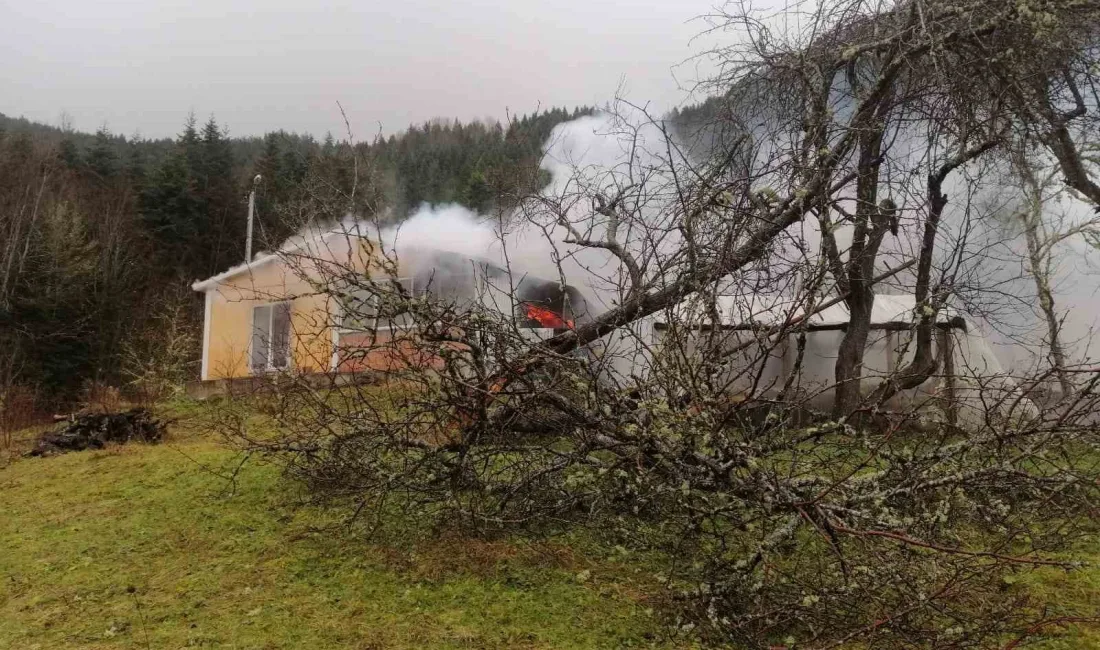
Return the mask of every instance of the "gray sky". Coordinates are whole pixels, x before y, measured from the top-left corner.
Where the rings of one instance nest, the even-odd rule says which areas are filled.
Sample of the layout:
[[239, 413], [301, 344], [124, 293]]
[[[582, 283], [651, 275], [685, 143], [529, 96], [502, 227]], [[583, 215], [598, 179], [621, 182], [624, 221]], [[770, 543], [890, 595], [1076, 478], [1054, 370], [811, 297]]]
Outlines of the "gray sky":
[[154, 137], [175, 135], [191, 109], [202, 121], [211, 113], [235, 135], [258, 134], [278, 128], [320, 135], [344, 130], [336, 102], [344, 104], [358, 139], [368, 137], [381, 126], [387, 134], [431, 117], [504, 118], [506, 109], [521, 113], [543, 106], [604, 103], [622, 83], [630, 100], [665, 107], [680, 103], [699, 73], [696, 61], [678, 65], [704, 46], [688, 42], [705, 27], [693, 18], [710, 10], [713, 2], [704, 0], [560, 0], [554, 3], [531, 0], [373, 0], [314, 3], [303, 0], [145, 0], [0, 0], [0, 113], [57, 125], [64, 111], [77, 129], [91, 131], [106, 123], [110, 131]]

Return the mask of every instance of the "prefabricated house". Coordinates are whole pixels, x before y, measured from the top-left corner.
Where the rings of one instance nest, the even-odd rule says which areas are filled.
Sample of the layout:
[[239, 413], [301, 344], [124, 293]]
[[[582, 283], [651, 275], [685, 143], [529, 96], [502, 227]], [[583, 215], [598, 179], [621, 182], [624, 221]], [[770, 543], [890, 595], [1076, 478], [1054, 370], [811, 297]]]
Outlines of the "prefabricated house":
[[[391, 369], [395, 363], [406, 363], [400, 348], [406, 322], [401, 316], [390, 318], [371, 317], [370, 296], [339, 288], [339, 276], [374, 270], [376, 277], [380, 260], [376, 247], [364, 237], [339, 229], [301, 239], [277, 253], [265, 254], [191, 286], [205, 298], [201, 380], [205, 382], [242, 379], [287, 371], [302, 373], [342, 373]], [[434, 249], [409, 247], [387, 258], [398, 266], [385, 276], [387, 282], [397, 281], [410, 297], [430, 293], [435, 297], [474, 300], [514, 316], [518, 327], [533, 338], [547, 338], [587, 317], [585, 299], [574, 288], [531, 276], [513, 276], [489, 262]]]

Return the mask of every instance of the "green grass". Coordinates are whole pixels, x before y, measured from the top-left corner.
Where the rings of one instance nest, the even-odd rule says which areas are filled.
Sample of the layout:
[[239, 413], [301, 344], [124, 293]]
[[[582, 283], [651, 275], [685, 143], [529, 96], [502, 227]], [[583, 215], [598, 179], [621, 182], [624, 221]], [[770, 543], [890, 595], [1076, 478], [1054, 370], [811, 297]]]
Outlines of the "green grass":
[[658, 641], [660, 626], [636, 581], [622, 568], [584, 561], [563, 547], [444, 540], [399, 549], [368, 543], [349, 534], [310, 532], [326, 521], [313, 509], [291, 507], [275, 469], [252, 463], [245, 466], [231, 495], [226, 481], [207, 470], [232, 464], [233, 453], [201, 437], [177, 433], [166, 445], [138, 445], [39, 459], [19, 459], [0, 469], [0, 648], [466, 648], [673, 647]]
[[[368, 542], [345, 528], [334, 528], [330, 514], [308, 507], [293, 507], [294, 497], [274, 467], [248, 462], [232, 485], [224, 477], [235, 465], [235, 454], [199, 431], [213, 412], [195, 403], [178, 403], [165, 413], [178, 421], [165, 445], [135, 445], [41, 459], [22, 459], [10, 450], [0, 458], [0, 649], [130, 648], [532, 648], [685, 647], [686, 642], [667, 641], [648, 595], [657, 592], [644, 571], [610, 559], [583, 539], [558, 543], [483, 542], [453, 538], [384, 544]], [[1051, 570], [1028, 576], [1019, 583], [1036, 601], [1050, 604], [1052, 613], [1100, 614], [1100, 542], [1081, 549], [1093, 565], [1075, 572]], [[1100, 649], [1100, 627], [1072, 626], [1047, 628], [1050, 637], [1033, 647], [1051, 650]], [[16, 437], [26, 449], [28, 436]]]
[[[1062, 616], [1079, 616], [1100, 617], [1100, 542], [1093, 540], [1076, 553], [1074, 559], [1085, 558], [1088, 563], [1087, 567], [1069, 572], [1053, 569], [1040, 571], [1028, 577], [1024, 583], [1024, 588], [1034, 601], [1046, 604], [1050, 609], [1049, 617], [1053, 619]], [[1052, 626], [1043, 630], [1045, 638], [1038, 641], [1031, 647], [1041, 650], [1061, 650], [1100, 649], [1100, 624], [1067, 624]]]

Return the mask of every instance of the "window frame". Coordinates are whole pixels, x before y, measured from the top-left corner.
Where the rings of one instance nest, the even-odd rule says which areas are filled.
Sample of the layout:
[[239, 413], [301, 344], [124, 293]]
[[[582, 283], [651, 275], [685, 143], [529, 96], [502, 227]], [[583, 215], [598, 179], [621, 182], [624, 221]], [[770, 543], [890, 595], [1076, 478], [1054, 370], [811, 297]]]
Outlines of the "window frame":
[[[370, 324], [362, 327], [352, 327], [345, 324], [347, 317], [347, 308], [342, 301], [337, 300], [336, 304], [339, 311], [336, 329], [338, 335], [399, 331], [409, 329], [410, 323], [394, 325], [391, 320], [384, 323], [380, 322], [377, 303], [379, 296], [373, 293], [369, 296], [374, 303], [371, 307], [374, 313]], [[395, 282], [404, 287], [414, 299], [426, 294], [431, 294], [441, 282], [436, 282], [434, 274], [426, 283], [419, 282], [416, 275], [407, 275], [373, 283], [377, 287], [385, 287]], [[484, 276], [476, 271], [463, 271], [465, 272], [448, 275], [448, 282], [453, 282], [455, 286], [468, 285], [474, 297], [481, 295], [484, 286]]]
[[[250, 333], [248, 357], [248, 362], [250, 374], [256, 375], [287, 371], [293, 367], [292, 343], [291, 339], [293, 310], [291, 301], [286, 300], [252, 305], [250, 320]], [[263, 368], [258, 368], [253, 361], [253, 357], [256, 340], [256, 322], [257, 310], [268, 308], [268, 328], [267, 353]], [[273, 364], [276, 337], [274, 331], [276, 308], [286, 306], [287, 319], [286, 346], [285, 356], [286, 362], [284, 366], [278, 367]]]

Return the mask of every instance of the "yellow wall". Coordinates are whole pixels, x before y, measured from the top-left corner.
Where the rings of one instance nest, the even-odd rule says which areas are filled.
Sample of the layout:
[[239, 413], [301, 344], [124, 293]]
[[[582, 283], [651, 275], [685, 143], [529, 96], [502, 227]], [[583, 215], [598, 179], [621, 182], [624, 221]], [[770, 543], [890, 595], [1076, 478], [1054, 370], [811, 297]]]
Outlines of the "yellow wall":
[[[315, 245], [299, 257], [292, 255], [289, 263], [283, 259], [270, 259], [225, 279], [206, 291], [205, 358], [203, 380], [250, 377], [249, 353], [252, 335], [252, 313], [255, 306], [283, 302], [291, 302], [291, 370], [303, 372], [326, 372], [332, 369], [333, 354], [338, 340], [338, 310], [334, 308], [334, 301], [305, 278], [340, 275], [354, 269], [365, 269], [378, 261], [370, 254], [370, 244], [353, 245], [344, 237], [338, 235]], [[412, 251], [402, 256], [401, 267], [408, 268], [415, 264], [419, 254]], [[325, 273], [317, 272], [317, 264], [326, 264], [326, 260], [335, 264]]]
[[329, 274], [339, 274], [355, 268], [365, 268], [371, 259], [366, 247], [353, 245], [347, 237], [331, 236], [308, 243], [286, 259], [267, 259], [226, 278], [206, 290], [204, 379], [240, 378], [250, 376], [249, 354], [252, 335], [253, 307], [286, 301], [291, 303], [291, 370], [306, 372], [324, 372], [330, 370], [334, 347], [334, 309], [329, 309], [331, 300], [306, 279], [329, 275], [317, 272], [317, 264], [335, 263]]
[[313, 287], [290, 270], [280, 261], [272, 261], [220, 283], [209, 291], [206, 305], [208, 309], [206, 379], [245, 377], [250, 375], [249, 352], [252, 335], [252, 313], [255, 306], [280, 302], [291, 302], [291, 329], [292, 369], [309, 372], [327, 371], [332, 353], [332, 332], [326, 296], [317, 294]]

